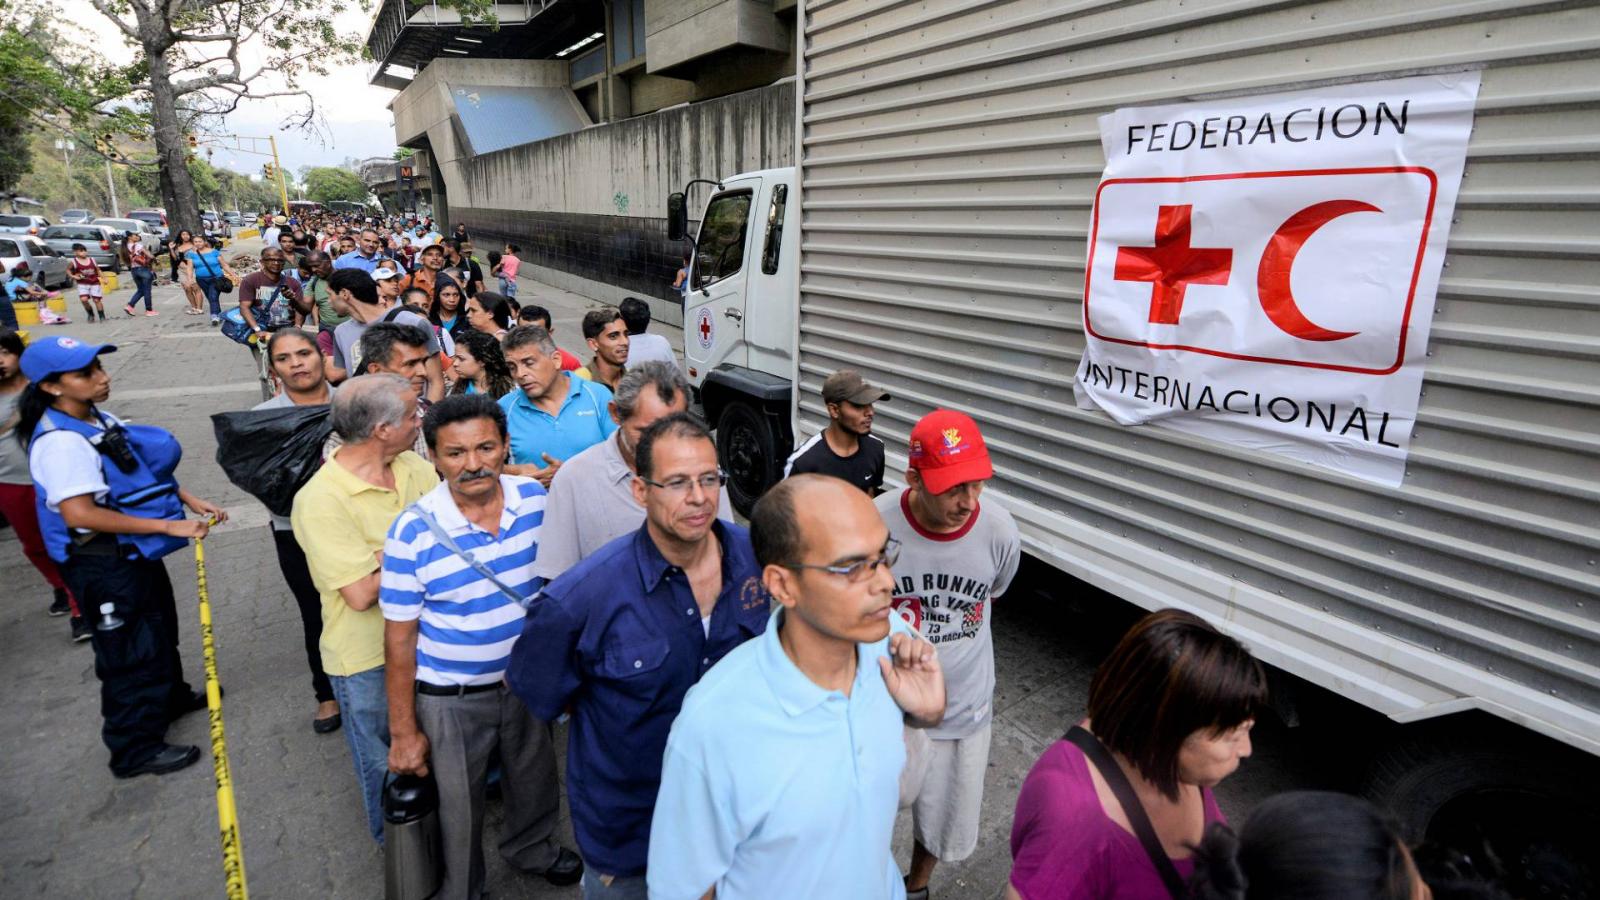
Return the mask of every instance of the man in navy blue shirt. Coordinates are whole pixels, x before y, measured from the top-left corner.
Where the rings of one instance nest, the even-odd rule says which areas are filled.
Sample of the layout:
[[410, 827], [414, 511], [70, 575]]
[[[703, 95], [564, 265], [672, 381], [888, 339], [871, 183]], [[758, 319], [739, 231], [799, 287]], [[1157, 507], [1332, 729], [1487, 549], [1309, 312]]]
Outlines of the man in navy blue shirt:
[[647, 512], [642, 528], [612, 541], [546, 586], [532, 605], [505, 679], [536, 717], [551, 720], [572, 709], [567, 767], [568, 795], [577, 840], [586, 865], [583, 883], [585, 900], [644, 898], [650, 828], [669, 731], [687, 692], [722, 656], [765, 630], [771, 605], [745, 528], [718, 519], [719, 494], [726, 477], [717, 469], [716, 450], [704, 426], [685, 412], [660, 419], [643, 433], [637, 447], [635, 497]]

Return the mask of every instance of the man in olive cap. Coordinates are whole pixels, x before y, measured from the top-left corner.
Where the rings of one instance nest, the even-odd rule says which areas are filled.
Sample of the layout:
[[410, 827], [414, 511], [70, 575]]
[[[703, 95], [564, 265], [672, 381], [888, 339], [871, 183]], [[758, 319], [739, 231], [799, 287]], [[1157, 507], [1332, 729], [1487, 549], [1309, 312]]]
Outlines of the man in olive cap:
[[883, 442], [871, 434], [875, 403], [890, 400], [890, 394], [870, 384], [856, 370], [841, 370], [830, 375], [823, 384], [822, 394], [830, 419], [829, 425], [800, 446], [790, 457], [783, 476], [805, 473], [819, 473], [843, 479], [874, 497], [881, 493], [885, 463], [885, 450]]

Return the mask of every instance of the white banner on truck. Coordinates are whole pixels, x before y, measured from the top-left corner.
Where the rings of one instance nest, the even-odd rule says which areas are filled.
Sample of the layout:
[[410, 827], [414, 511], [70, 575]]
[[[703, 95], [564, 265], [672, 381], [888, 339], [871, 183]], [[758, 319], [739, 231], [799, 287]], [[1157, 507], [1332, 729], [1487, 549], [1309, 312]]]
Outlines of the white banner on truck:
[[1120, 109], [1099, 119], [1107, 163], [1091, 221], [1083, 306], [1086, 347], [1073, 387], [1080, 407], [1102, 409], [1123, 425], [1150, 423], [1307, 462], [1398, 486], [1417, 409], [1431, 317], [1480, 81], [1478, 72], [1465, 72], [1167, 106]]

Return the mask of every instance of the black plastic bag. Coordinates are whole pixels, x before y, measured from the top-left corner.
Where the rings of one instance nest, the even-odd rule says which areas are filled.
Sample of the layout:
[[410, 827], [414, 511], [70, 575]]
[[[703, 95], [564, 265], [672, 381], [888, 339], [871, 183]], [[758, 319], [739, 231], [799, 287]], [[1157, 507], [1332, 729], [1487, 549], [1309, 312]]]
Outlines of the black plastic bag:
[[217, 443], [217, 461], [230, 481], [264, 503], [271, 513], [281, 516], [289, 516], [295, 494], [322, 466], [322, 448], [331, 431], [330, 408], [327, 404], [262, 410], [218, 413], [211, 416]]

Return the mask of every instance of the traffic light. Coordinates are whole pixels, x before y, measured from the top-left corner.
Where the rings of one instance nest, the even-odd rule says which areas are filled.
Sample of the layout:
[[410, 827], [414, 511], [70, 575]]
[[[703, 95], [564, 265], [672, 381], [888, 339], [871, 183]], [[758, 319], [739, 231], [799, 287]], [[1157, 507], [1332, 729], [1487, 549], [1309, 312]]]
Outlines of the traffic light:
[[275, 168], [274, 164], [269, 162], [264, 164], [262, 170], [265, 177], [271, 179], [275, 177]]

